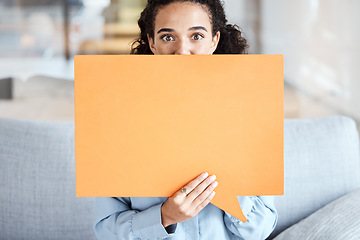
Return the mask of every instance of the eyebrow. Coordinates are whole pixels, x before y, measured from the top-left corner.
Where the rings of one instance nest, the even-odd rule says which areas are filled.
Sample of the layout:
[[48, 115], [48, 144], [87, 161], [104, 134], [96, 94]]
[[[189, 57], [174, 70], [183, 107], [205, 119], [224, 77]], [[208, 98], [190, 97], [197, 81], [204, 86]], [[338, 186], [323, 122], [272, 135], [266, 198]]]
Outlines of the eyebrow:
[[207, 32], [208, 32], [206, 28], [202, 26], [196, 26], [192, 27], [188, 30], [203, 30]]
[[[196, 30], [203, 30], [207, 32], [208, 32], [206, 28], [202, 26], [196, 26], [192, 27], [188, 29], [189, 31]], [[159, 30], [158, 30], [157, 34], [161, 33], [162, 32], [173, 32], [176, 30], [169, 28], [163, 28]]]
[[176, 30], [169, 28], [163, 28], [159, 30], [158, 30], [157, 34], [158, 34], [162, 32], [173, 32]]

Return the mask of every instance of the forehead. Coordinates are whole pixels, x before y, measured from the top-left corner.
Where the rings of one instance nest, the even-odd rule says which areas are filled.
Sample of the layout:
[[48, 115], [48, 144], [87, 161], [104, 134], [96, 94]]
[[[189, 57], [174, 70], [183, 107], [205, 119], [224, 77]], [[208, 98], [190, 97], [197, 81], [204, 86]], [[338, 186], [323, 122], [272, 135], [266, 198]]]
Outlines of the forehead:
[[176, 30], [187, 29], [194, 26], [203, 26], [207, 28], [211, 28], [211, 22], [210, 18], [209, 13], [206, 6], [200, 4], [189, 2], [174, 2], [159, 9], [155, 18], [154, 27], [155, 32], [161, 28], [172, 28]]

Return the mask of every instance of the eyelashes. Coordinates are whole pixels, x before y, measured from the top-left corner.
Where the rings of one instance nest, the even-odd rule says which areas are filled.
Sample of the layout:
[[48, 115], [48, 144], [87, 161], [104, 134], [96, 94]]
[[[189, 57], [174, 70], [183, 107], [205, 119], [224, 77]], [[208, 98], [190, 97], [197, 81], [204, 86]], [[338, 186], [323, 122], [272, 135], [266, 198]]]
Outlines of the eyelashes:
[[200, 40], [204, 38], [204, 35], [200, 33], [196, 33], [192, 35], [191, 39], [196, 40]]
[[165, 34], [161, 36], [160, 35], [160, 39], [166, 42], [173, 41], [175, 40], [175, 37], [169, 34]]
[[[176, 41], [174, 40], [176, 39], [173, 35], [169, 34], [164, 34], [160, 36], [160, 39], [166, 42]], [[200, 40], [206, 37], [203, 34], [199, 33], [195, 33], [191, 35], [191, 40], [199, 41]]]

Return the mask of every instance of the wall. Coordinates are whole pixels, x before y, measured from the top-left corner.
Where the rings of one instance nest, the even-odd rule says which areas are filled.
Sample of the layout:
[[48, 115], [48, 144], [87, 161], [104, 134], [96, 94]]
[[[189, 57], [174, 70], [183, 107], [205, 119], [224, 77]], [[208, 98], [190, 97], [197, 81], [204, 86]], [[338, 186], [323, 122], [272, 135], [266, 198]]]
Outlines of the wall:
[[261, 53], [261, 45], [259, 36], [261, 15], [259, 14], [259, 10], [260, 0], [224, 0], [224, 6], [226, 14], [229, 24], [236, 24], [240, 27], [249, 43], [249, 53]]
[[360, 1], [356, 0], [262, 0], [262, 14], [261, 18], [262, 32], [261, 36], [263, 53], [280, 53], [285, 55], [285, 80], [289, 83], [302, 91], [315, 97], [346, 114], [360, 119], [360, 44], [360, 16], [358, 12], [360, 8]]

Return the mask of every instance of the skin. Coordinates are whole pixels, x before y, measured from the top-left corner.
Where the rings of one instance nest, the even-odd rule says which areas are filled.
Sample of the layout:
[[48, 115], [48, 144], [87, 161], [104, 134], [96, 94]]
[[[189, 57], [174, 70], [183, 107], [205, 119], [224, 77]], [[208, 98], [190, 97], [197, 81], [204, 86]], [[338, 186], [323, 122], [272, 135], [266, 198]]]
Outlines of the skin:
[[196, 216], [212, 199], [215, 195], [214, 189], [217, 187], [218, 183], [219, 182], [215, 181], [216, 177], [215, 175], [208, 176], [208, 173], [205, 172], [197, 177], [193, 180], [183, 187], [187, 189], [186, 194], [180, 189], [172, 196], [167, 199], [164, 203], [161, 208], [161, 215], [162, 225], [166, 227], [173, 224], [186, 221]]
[[[219, 31], [214, 37], [212, 34], [212, 25], [208, 13], [204, 7], [198, 4], [186, 2], [176, 2], [168, 5], [160, 9], [155, 17], [154, 30], [154, 39], [148, 36], [150, 47], [152, 51], [155, 55], [164, 54], [177, 54], [181, 55], [196, 54], [213, 54], [218, 44], [220, 37]], [[165, 201], [161, 208], [161, 219], [164, 227], [177, 223], [186, 221], [194, 217], [211, 201], [215, 194], [214, 190], [218, 184], [215, 174], [210, 176], [207, 173], [202, 173], [186, 185], [186, 194], [180, 189], [172, 196]]]
[[151, 51], [156, 55], [161, 54], [178, 54], [182, 55], [193, 54], [213, 54], [218, 44], [220, 38], [220, 34], [218, 31], [214, 37], [212, 34], [212, 25], [207, 11], [202, 5], [189, 2], [174, 2], [158, 10], [158, 12], [155, 18], [154, 29], [154, 40], [148, 34], [148, 38]]

